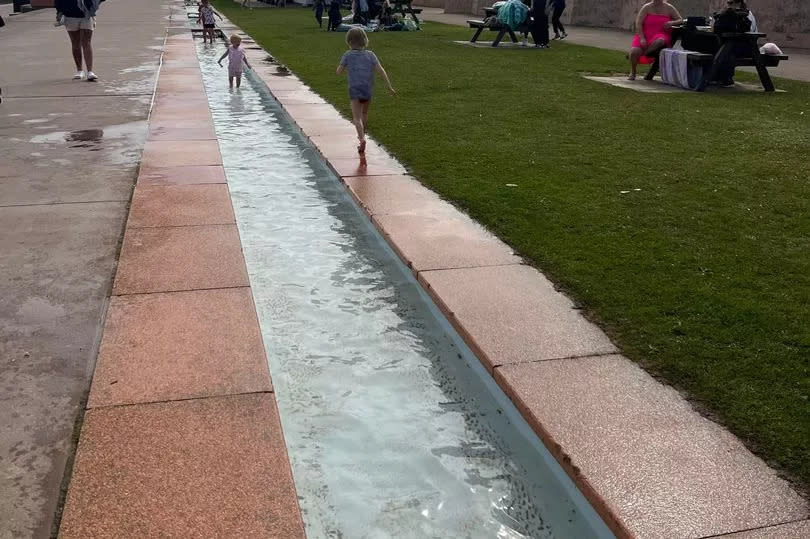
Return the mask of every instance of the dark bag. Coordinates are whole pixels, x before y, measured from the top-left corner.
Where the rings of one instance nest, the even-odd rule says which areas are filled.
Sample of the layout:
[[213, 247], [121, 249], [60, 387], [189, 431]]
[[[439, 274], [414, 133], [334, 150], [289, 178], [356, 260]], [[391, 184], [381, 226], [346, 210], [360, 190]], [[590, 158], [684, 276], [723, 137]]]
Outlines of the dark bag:
[[726, 33], [744, 33], [751, 31], [751, 21], [748, 17], [749, 13], [748, 9], [739, 9], [729, 8], [715, 14], [714, 32], [719, 34]]

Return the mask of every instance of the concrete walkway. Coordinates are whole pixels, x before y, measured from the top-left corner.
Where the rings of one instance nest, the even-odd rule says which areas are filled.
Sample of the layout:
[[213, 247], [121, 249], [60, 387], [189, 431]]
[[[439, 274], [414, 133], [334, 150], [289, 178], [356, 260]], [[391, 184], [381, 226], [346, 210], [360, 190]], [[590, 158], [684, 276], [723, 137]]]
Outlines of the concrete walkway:
[[101, 6], [94, 43], [98, 84], [71, 80], [74, 70], [66, 30], [53, 27], [54, 10], [43, 10], [5, 18], [8, 25], [0, 30], [0, 85], [4, 93], [0, 113], [0, 298], [0, 538], [50, 536], [66, 468], [73, 451], [72, 435], [87, 395], [128, 205], [146, 135], [147, 119], [166, 28], [167, 5], [163, 0], [110, 0]]
[[[633, 35], [629, 32], [616, 29], [568, 26], [567, 30], [570, 36], [565, 41], [577, 44], [619, 51], [626, 54]], [[784, 51], [790, 56], [790, 60], [770, 70], [773, 76], [805, 81], [810, 81], [810, 51], [804, 50], [789, 49]], [[476, 16], [464, 14], [446, 14], [442, 8], [424, 7], [421, 15], [423, 19], [451, 25], [468, 26], [466, 20], [481, 18]], [[744, 68], [753, 72], [753, 68]]]

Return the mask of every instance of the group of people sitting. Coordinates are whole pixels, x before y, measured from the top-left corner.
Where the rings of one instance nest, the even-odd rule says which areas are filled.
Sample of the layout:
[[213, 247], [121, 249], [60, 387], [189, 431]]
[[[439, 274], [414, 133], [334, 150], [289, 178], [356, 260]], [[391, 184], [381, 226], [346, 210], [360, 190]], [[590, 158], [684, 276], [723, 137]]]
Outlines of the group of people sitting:
[[409, 25], [401, 13], [394, 13], [394, 7], [390, 0], [353, 0], [351, 7], [351, 17], [344, 18], [341, 11], [343, 0], [315, 0], [313, 6], [316, 20], [321, 28], [323, 25], [323, 12], [327, 10], [327, 31], [346, 31], [352, 26], [360, 26], [369, 31], [380, 29], [394, 31], [416, 29], [416, 23]]
[[[673, 47], [673, 28], [682, 25], [685, 21], [676, 8], [666, 0], [652, 0], [641, 8], [636, 19], [636, 28], [638, 33], [634, 36], [629, 55], [631, 66], [630, 81], [637, 77], [638, 64], [652, 64], [663, 49]], [[727, 8], [713, 15], [712, 30], [718, 34], [726, 32], [758, 32], [758, 26], [754, 14], [749, 10], [745, 0], [727, 0]], [[720, 46], [720, 41], [713, 36], [693, 36], [683, 42], [684, 49], [711, 54], [716, 54]], [[719, 82], [724, 85], [733, 85], [734, 64], [723, 67]], [[738, 50], [735, 54], [747, 54], [748, 51]]]

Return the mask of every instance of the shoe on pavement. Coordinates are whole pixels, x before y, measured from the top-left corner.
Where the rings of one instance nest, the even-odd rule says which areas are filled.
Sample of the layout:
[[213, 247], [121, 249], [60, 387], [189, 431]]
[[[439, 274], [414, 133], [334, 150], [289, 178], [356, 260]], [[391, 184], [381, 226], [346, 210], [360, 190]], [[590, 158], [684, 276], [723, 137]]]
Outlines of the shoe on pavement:
[[85, 78], [85, 72], [81, 70], [79, 71], [77, 71], [75, 75], [73, 77], [74, 80], [81, 80]]
[[90, 82], [94, 82], [98, 80], [98, 77], [94, 72], [90, 71], [87, 74], [87, 81]]

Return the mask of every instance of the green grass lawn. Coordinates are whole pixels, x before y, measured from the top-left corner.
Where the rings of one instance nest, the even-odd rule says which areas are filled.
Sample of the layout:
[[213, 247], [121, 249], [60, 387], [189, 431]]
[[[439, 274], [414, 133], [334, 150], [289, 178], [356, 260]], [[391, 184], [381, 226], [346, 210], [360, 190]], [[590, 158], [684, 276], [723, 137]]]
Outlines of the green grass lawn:
[[[562, 43], [548, 51], [475, 49], [451, 43], [471, 37], [468, 29], [428, 23], [421, 32], [371, 34], [371, 48], [378, 54], [400, 95], [391, 98], [380, 84], [371, 112], [371, 132], [422, 181], [491, 229], [567, 291], [614, 338], [625, 354], [682, 391], [805, 489], [810, 483], [810, 210], [810, 84], [777, 80], [785, 94], [642, 94], [584, 80], [580, 74], [623, 72], [628, 68], [622, 53]], [[344, 46], [344, 35], [318, 31], [311, 11], [299, 8], [242, 11], [229, 0], [217, 0], [217, 6], [327, 100], [349, 115], [346, 81], [333, 73]]]

